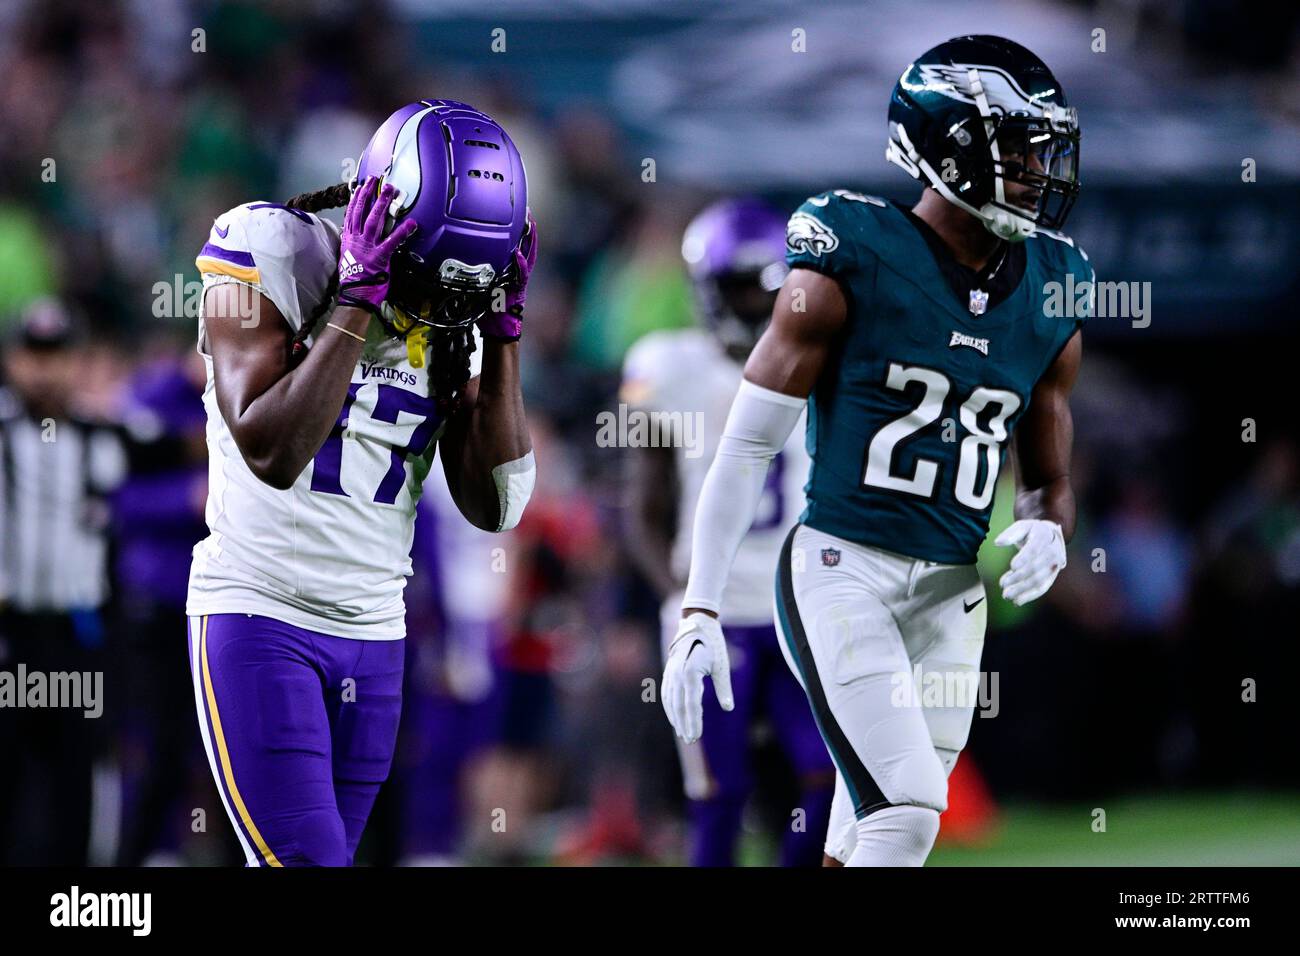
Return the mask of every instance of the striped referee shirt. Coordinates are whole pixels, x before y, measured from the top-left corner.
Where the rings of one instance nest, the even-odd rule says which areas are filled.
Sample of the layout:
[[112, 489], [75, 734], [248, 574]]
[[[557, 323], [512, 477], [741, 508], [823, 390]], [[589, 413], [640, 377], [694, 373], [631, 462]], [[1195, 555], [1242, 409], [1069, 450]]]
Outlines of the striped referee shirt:
[[67, 612], [101, 607], [109, 597], [108, 568], [110, 513], [108, 497], [126, 478], [128, 458], [121, 427], [71, 418], [34, 420], [12, 391], [0, 387], [0, 599], [19, 612]]

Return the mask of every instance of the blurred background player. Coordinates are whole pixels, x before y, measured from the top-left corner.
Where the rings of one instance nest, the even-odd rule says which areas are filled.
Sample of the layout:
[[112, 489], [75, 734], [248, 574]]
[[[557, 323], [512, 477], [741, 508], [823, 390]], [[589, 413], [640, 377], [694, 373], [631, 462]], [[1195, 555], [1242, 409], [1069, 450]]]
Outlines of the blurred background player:
[[[634, 411], [665, 417], [663, 427], [650, 427], [651, 444], [630, 449], [629, 554], [664, 603], [663, 647], [677, 631], [681, 590], [688, 574], [696, 506], [706, 474], [716, 452], [745, 361], [769, 319], [777, 291], [785, 277], [785, 216], [757, 198], [720, 200], [699, 213], [686, 229], [681, 250], [695, 289], [699, 327], [651, 333], [634, 344], [625, 361], [620, 398]], [[706, 703], [708, 732], [696, 743], [677, 741], [691, 820], [690, 863], [696, 866], [733, 866], [745, 806], [754, 786], [753, 753], [760, 726], [773, 735], [798, 782], [798, 803], [788, 811], [780, 848], [782, 865], [817, 865], [827, 817], [834, 772], [801, 688], [782, 660], [773, 621], [771, 583], [782, 541], [804, 507], [803, 489], [810, 463], [798, 428], [772, 460], [754, 517], [742, 541], [723, 597], [720, 618], [733, 667], [730, 680], [735, 702], [724, 711], [712, 698]]]
[[[1012, 446], [1017, 478], [1016, 520], [995, 542], [1019, 550], [999, 584], [1004, 598], [1020, 606], [1043, 596], [1064, 567], [1077, 513], [1070, 478], [1072, 426], [1069, 397], [1081, 362], [1081, 328], [1091, 311], [1092, 267], [1071, 240], [1059, 234], [1078, 194], [1078, 119], [1056, 77], [1029, 49], [996, 36], [965, 36], [938, 45], [908, 65], [895, 86], [889, 109], [890, 157], [927, 187], [912, 210], [843, 188], [809, 198], [788, 221], [787, 260], [792, 267], [768, 327], [749, 360], [697, 509], [688, 585], [664, 673], [663, 705], [678, 734], [689, 742], [701, 736], [703, 676], [726, 703], [729, 665], [718, 616], [733, 560], [761, 499], [768, 462], [787, 445], [807, 406], [812, 462], [807, 508], [783, 545], [777, 577], [777, 607], [787, 661], [800, 678], [839, 772], [826, 849], [828, 861], [855, 866], [920, 866], [931, 852], [948, 799], [947, 779], [968, 739], [977, 686], [933, 696], [928, 675], [946, 683], [978, 676], [988, 607], [975, 556], [988, 531], [997, 475]], [[1051, 285], [1080, 286], [1080, 308], [1054, 314], [1045, 303]]]
[[467, 802], [470, 773], [477, 757], [496, 739], [500, 695], [493, 654], [501, 645], [507, 580], [506, 550], [509, 535], [492, 535], [462, 521], [444, 478], [436, 468], [430, 472], [418, 510], [412, 554], [414, 573], [407, 595], [407, 653], [402, 726], [399, 732], [394, 778], [400, 801], [399, 861], [406, 866], [447, 865], [463, 862], [467, 841]]
[[[296, 197], [287, 204], [251, 202], [218, 216], [196, 261], [205, 278], [198, 346], [205, 359], [210, 464], [207, 518], [211, 534], [195, 548], [187, 606], [196, 707], [214, 776], [250, 865], [350, 865], [378, 790], [391, 766], [400, 715], [405, 627], [403, 598], [417, 502], [437, 446], [457, 510], [476, 527], [499, 533], [516, 525], [531, 493], [535, 470], [520, 391], [518, 352], [526, 285], [538, 252], [521, 157], [506, 132], [490, 117], [460, 102], [427, 99], [396, 110], [376, 131], [359, 160], [357, 180]], [[342, 231], [315, 212], [347, 204]]]
[[179, 862], [182, 840], [192, 821], [190, 797], [210, 803], [210, 788], [194, 786], [204, 768], [202, 745], [193, 724], [175, 717], [193, 707], [193, 687], [177, 678], [176, 632], [185, 612], [190, 560], [194, 545], [206, 535], [204, 516], [208, 485], [203, 360], [188, 339], [183, 345], [143, 365], [128, 383], [121, 412], [123, 419], [155, 437], [153, 465], [147, 472], [136, 468], [113, 496], [114, 563], [118, 630], [125, 698], [132, 703], [121, 716], [122, 832], [117, 856], [121, 865], [133, 866]]

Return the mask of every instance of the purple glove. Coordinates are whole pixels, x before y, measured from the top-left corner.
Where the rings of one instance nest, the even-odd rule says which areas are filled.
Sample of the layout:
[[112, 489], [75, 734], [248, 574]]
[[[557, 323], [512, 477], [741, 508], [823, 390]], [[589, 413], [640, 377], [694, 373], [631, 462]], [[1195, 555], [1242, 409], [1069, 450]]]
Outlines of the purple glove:
[[387, 295], [390, 281], [389, 263], [397, 247], [416, 231], [417, 225], [413, 219], [402, 220], [385, 239], [383, 232], [387, 210], [397, 192], [391, 184], [384, 184], [375, 202], [375, 177], [370, 177], [355, 190], [348, 204], [341, 233], [338, 268], [339, 284], [338, 300], [340, 304], [356, 307], [377, 314]]
[[527, 283], [537, 261], [538, 246], [536, 222], [529, 212], [525, 232], [517, 249], [513, 252], [514, 272], [505, 286], [505, 312], [489, 311], [479, 322], [480, 333], [485, 337], [509, 340], [518, 340], [521, 334], [523, 309], [525, 304]]

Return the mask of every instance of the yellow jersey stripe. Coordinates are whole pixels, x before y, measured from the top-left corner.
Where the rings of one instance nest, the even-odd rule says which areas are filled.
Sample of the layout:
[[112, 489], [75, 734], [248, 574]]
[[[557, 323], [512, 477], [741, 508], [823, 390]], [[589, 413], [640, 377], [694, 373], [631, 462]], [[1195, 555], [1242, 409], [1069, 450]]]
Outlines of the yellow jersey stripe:
[[218, 258], [207, 256], [198, 256], [195, 261], [196, 266], [202, 274], [226, 275], [242, 281], [253, 283], [260, 283], [260, 273], [256, 267], [238, 266]]

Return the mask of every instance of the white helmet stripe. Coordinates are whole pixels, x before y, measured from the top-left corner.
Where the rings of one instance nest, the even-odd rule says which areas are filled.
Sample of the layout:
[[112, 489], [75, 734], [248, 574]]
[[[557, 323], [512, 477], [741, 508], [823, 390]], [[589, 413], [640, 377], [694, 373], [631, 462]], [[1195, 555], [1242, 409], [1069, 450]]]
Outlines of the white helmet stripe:
[[[1000, 167], [1000, 155], [995, 133], [995, 124], [992, 117], [992, 111], [977, 68], [971, 67], [968, 72], [968, 77], [972, 94], [985, 126], [985, 133], [995, 170]], [[994, 179], [995, 201], [1000, 204], [1005, 204], [1003, 177], [995, 172]]]
[[401, 210], [409, 206], [419, 192], [421, 184], [421, 174], [416, 136], [421, 121], [430, 113], [435, 111], [435, 107], [428, 107], [410, 115], [403, 124], [395, 140], [392, 159], [383, 179], [397, 188], [397, 194], [389, 208], [389, 215], [396, 217]]

